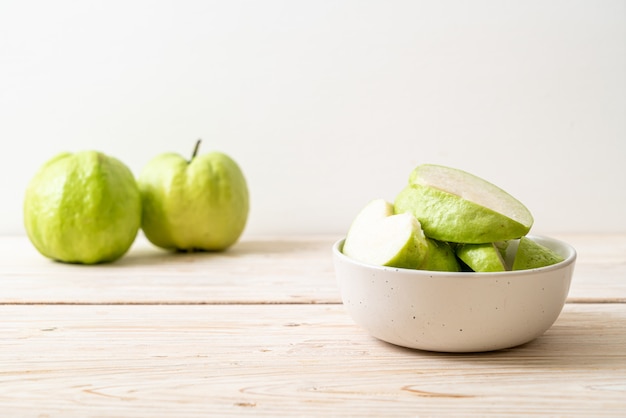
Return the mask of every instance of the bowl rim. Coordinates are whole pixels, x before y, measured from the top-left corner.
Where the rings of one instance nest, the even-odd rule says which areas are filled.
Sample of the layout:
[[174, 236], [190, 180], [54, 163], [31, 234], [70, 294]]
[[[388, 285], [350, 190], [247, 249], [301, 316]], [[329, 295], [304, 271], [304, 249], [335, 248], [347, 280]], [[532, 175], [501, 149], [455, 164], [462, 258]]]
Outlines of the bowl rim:
[[424, 270], [368, 264], [345, 255], [342, 251], [343, 245], [345, 241], [345, 237], [338, 240], [332, 245], [332, 251], [335, 258], [360, 267], [387, 272], [393, 272], [419, 276], [427, 275], [430, 277], [461, 277], [465, 279], [478, 278], [490, 278], [506, 276], [518, 276], [535, 275], [540, 272], [547, 272], [564, 268], [574, 263], [577, 257], [577, 253], [575, 249], [571, 244], [559, 239], [543, 235], [527, 234], [528, 238], [551, 242], [555, 243], [565, 248], [568, 253], [562, 262], [543, 267], [523, 270], [510, 270], [498, 272], [465, 272], [444, 271]]

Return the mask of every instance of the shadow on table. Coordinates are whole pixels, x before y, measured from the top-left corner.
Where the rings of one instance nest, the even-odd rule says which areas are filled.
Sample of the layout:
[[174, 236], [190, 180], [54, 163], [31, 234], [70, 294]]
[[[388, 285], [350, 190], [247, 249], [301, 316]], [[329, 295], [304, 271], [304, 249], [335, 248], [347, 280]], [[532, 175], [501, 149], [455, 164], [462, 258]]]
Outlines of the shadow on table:
[[[156, 265], [165, 263], [187, 261], [204, 260], [212, 258], [220, 258], [224, 259], [244, 257], [255, 258], [266, 258], [281, 257], [287, 254], [295, 256], [319, 253], [320, 243], [315, 241], [278, 239], [274, 240], [268, 239], [249, 240], [238, 242], [224, 251], [192, 251], [188, 252], [165, 250], [149, 244], [133, 248], [121, 258], [110, 264], [105, 264], [101, 266], [120, 267]], [[329, 260], [331, 252], [331, 240], [327, 244]]]

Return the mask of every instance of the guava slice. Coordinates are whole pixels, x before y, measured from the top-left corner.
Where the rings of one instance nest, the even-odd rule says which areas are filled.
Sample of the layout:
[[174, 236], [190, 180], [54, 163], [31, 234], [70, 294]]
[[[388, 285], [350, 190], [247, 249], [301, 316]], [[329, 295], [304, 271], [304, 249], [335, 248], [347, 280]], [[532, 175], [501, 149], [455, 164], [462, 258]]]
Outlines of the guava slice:
[[544, 245], [540, 244], [528, 237], [521, 237], [517, 249], [511, 270], [524, 270], [544, 267], [558, 263], [564, 260], [564, 258]]
[[449, 243], [435, 240], [425, 237], [428, 244], [428, 251], [422, 263], [416, 267], [417, 269], [435, 271], [450, 271], [455, 272], [460, 270], [460, 266], [455, 254], [455, 252], [452, 248]]
[[396, 214], [393, 205], [383, 199], [375, 199], [368, 203], [357, 215], [350, 226], [343, 248], [344, 254], [359, 261], [370, 264], [403, 268], [429, 270], [458, 271], [459, 265], [454, 253], [448, 244], [429, 239], [424, 235], [419, 222], [414, 216], [408, 213]]
[[485, 244], [461, 244], [456, 247], [456, 255], [470, 268], [475, 272], [497, 272], [506, 271], [506, 265], [500, 249], [493, 243], [487, 243]]
[[394, 202], [396, 213], [411, 213], [418, 219], [426, 236], [440, 241], [478, 244], [515, 239], [528, 234], [533, 223], [533, 218], [529, 210], [518, 200], [500, 188], [481, 178], [461, 170], [433, 164], [424, 164], [415, 168], [409, 177], [409, 183], [397, 196]]
[[348, 231], [343, 247], [343, 253], [351, 258], [368, 264], [406, 268], [414, 268], [421, 264], [428, 250], [428, 244], [417, 220], [410, 214], [394, 214], [393, 205], [383, 199], [376, 199], [371, 201], [357, 214]]

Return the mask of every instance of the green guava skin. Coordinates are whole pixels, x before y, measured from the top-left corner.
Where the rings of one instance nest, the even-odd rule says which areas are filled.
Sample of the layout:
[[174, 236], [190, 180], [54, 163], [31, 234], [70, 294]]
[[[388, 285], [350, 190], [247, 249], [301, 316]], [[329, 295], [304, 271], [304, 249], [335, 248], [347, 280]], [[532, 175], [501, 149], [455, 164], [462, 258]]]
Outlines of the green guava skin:
[[441, 190], [417, 184], [409, 184], [397, 195], [394, 203], [397, 213], [409, 212], [419, 220], [426, 235], [431, 238], [441, 241], [457, 243], [470, 243], [479, 244], [510, 240], [526, 235], [529, 231], [530, 227], [489, 209]]
[[245, 227], [249, 211], [249, 194], [246, 180], [240, 168], [235, 161], [225, 154], [218, 152], [211, 152], [194, 157], [189, 162], [176, 153], [167, 153], [157, 156], [146, 164], [138, 179], [142, 200], [142, 228], [148, 240], [156, 246], [169, 250], [186, 251], [222, 251], [233, 245], [240, 237]]
[[522, 237], [519, 242], [515, 258], [513, 263], [512, 270], [524, 270], [544, 267], [559, 263], [564, 260], [564, 258], [550, 249], [534, 241], [528, 237]]
[[500, 249], [493, 243], [487, 243], [485, 244], [462, 244], [456, 247], [456, 254], [465, 264], [475, 272], [499, 272], [506, 271], [506, 267]]
[[135, 178], [130, 169], [119, 160], [96, 151], [83, 151], [75, 153], [61, 153], [44, 164], [29, 183], [24, 200], [23, 211], [25, 228], [30, 241], [41, 254], [55, 260], [68, 263], [95, 264], [114, 261], [126, 253], [136, 238], [141, 222], [141, 199]]
[[460, 267], [454, 251], [448, 243], [428, 238], [426, 238], [428, 245], [428, 249], [424, 258], [423, 262], [414, 268], [422, 270], [456, 272], [460, 271]]

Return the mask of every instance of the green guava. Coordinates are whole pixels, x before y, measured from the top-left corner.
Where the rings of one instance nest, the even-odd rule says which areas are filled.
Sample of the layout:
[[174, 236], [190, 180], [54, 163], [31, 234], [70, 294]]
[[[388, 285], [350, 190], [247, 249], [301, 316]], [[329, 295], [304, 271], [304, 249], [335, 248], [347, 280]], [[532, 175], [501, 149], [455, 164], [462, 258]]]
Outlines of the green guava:
[[138, 182], [141, 194], [143, 211], [142, 220], [142, 229], [150, 242], [161, 248], [180, 251], [219, 251], [227, 249], [237, 241], [245, 228], [249, 211], [249, 193], [246, 180], [242, 171], [236, 162], [226, 154], [214, 151], [201, 155], [197, 155], [199, 145], [198, 141], [190, 161], [175, 153], [165, 153], [157, 156], [148, 162], [139, 175]]
[[141, 201], [138, 186], [130, 169], [120, 161], [97, 151], [83, 151], [75, 153], [61, 153], [44, 164], [28, 184], [23, 205], [24, 224], [28, 237], [37, 250], [45, 256], [58, 261], [69, 263], [94, 264], [115, 261], [128, 251], [135, 239], [141, 224]]

